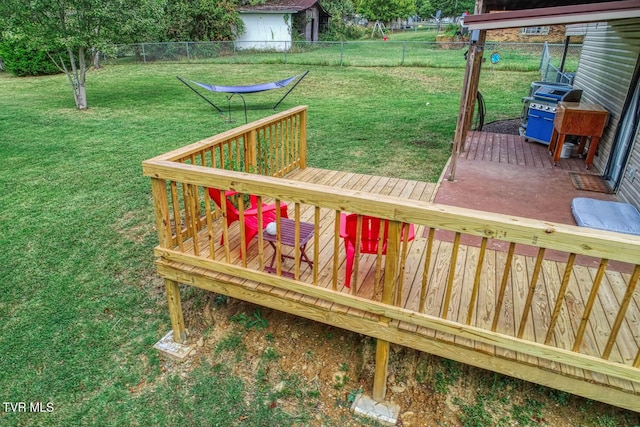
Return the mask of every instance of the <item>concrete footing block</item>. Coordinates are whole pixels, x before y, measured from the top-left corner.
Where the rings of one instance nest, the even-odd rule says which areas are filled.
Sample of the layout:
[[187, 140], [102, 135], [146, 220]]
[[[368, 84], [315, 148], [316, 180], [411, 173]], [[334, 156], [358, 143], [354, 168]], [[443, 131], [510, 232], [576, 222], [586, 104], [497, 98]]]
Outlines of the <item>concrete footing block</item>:
[[392, 402], [377, 402], [370, 397], [360, 393], [355, 399], [351, 407], [351, 411], [355, 414], [376, 420], [384, 425], [391, 426], [395, 426], [397, 422], [400, 410], [400, 406]]
[[188, 345], [175, 342], [173, 338], [173, 331], [172, 330], [153, 346], [156, 349], [164, 356], [172, 360], [183, 363], [194, 350], [194, 345]]

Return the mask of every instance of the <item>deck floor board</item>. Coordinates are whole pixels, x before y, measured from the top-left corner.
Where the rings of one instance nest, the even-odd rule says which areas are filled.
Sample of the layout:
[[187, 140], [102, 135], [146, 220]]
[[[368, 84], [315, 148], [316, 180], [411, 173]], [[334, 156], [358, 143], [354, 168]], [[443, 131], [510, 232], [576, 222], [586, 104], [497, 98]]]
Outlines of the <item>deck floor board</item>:
[[[480, 161], [501, 163], [538, 168], [553, 168], [553, 160], [548, 151], [548, 145], [529, 140], [517, 135], [509, 135], [470, 131], [463, 150], [460, 154], [461, 158]], [[561, 159], [556, 167], [564, 170], [585, 172], [584, 160], [576, 157]], [[593, 173], [597, 172], [593, 167], [588, 170]]]

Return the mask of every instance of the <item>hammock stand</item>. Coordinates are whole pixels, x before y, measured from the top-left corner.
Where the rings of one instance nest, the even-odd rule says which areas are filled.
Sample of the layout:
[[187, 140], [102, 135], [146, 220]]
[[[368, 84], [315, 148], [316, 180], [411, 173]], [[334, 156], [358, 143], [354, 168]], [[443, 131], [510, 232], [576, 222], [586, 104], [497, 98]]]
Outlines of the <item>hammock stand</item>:
[[242, 99], [245, 117], [245, 124], [248, 120], [247, 115], [247, 105], [243, 94], [249, 94], [284, 88], [295, 81], [292, 87], [270, 108], [275, 110], [295, 87], [299, 84], [302, 79], [308, 74], [309, 70], [303, 73], [280, 81], [258, 84], [242, 86], [219, 86], [206, 84], [193, 81], [188, 81], [177, 75], [177, 78], [199, 96], [212, 106], [224, 117], [224, 111], [200, 92], [194, 85], [215, 93], [227, 93], [226, 97], [228, 105], [228, 115], [227, 122], [231, 122], [231, 100], [235, 94]]

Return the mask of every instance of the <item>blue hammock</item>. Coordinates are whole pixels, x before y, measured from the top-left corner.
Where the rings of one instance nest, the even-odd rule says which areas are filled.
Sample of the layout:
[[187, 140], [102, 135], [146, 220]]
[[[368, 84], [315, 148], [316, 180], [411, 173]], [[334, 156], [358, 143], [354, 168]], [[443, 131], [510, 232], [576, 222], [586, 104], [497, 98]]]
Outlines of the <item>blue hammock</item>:
[[225, 86], [213, 85], [192, 81], [187, 81], [179, 76], [177, 78], [199, 96], [211, 105], [222, 115], [225, 113], [214, 103], [197, 90], [194, 86], [190, 85], [189, 82], [208, 91], [216, 93], [225, 93], [230, 94], [227, 96], [229, 120], [231, 113], [230, 103], [231, 99], [234, 95], [238, 95], [242, 99], [245, 115], [245, 122], [247, 122], [247, 106], [243, 94], [249, 94], [278, 89], [283, 89], [295, 81], [295, 84], [270, 108], [275, 110], [280, 104], [308, 73], [308, 70], [302, 74], [274, 82], [241, 86]]

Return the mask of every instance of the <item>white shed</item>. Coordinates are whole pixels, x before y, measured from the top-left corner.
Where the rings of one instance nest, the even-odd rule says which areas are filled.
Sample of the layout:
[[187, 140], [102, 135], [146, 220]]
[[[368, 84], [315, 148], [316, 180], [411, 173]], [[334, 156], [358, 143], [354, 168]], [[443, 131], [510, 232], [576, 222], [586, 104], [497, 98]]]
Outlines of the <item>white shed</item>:
[[236, 40], [236, 47], [242, 49], [251, 49], [284, 51], [289, 50], [295, 37], [310, 41], [318, 41], [320, 31], [328, 25], [329, 14], [323, 9], [317, 0], [276, 0], [263, 5], [245, 6], [239, 9], [240, 16], [244, 23], [245, 31]]
[[236, 47], [240, 49], [274, 50], [281, 51], [287, 51], [291, 47], [292, 37], [292, 11], [264, 12], [241, 11], [240, 15], [244, 23], [245, 31], [241, 36], [236, 39]]

